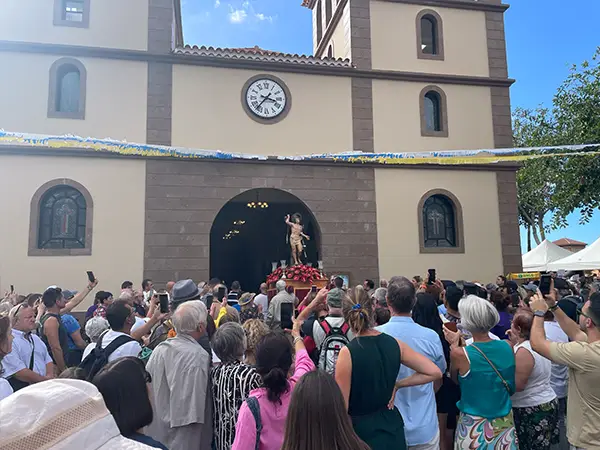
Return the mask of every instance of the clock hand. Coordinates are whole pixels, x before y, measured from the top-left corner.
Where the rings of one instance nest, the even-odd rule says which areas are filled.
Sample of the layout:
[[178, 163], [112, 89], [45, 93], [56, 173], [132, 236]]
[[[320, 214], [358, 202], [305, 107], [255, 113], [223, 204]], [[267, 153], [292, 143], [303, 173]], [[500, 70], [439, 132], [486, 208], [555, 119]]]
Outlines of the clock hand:
[[268, 99], [269, 99], [269, 98], [271, 94], [269, 93], [266, 97], [262, 96], [264, 97], [263, 99], [258, 106], [259, 107], [261, 107], [264, 102]]

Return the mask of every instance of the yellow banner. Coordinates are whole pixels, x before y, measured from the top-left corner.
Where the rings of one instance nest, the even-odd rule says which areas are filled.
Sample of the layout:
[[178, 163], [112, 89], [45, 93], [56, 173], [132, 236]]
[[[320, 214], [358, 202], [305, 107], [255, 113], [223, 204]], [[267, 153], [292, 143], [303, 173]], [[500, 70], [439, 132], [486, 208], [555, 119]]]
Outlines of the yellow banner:
[[521, 273], [512, 273], [507, 276], [511, 280], [534, 279], [538, 279], [542, 276], [540, 272], [525, 272]]

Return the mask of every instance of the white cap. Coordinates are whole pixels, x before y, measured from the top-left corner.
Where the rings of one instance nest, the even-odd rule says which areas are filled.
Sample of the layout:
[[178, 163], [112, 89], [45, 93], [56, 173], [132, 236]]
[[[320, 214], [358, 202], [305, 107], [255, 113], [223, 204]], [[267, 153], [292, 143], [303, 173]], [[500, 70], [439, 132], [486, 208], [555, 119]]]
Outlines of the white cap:
[[93, 384], [81, 380], [61, 379], [52, 379], [26, 387], [0, 401], [0, 450], [67, 450], [71, 449], [100, 450], [145, 450], [153, 447], [125, 438], [121, 434], [114, 419], [106, 407], [102, 396]]

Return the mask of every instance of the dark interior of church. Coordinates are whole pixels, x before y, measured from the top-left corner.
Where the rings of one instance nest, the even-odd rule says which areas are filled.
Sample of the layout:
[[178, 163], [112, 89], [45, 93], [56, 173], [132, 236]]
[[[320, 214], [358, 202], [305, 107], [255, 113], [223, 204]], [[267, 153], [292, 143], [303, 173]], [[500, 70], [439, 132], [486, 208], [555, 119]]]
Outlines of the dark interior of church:
[[309, 241], [304, 240], [305, 246], [302, 262], [311, 262], [316, 268], [319, 258], [320, 238], [317, 224], [312, 214], [303, 202], [288, 192], [273, 189], [253, 189], [235, 197], [222, 208], [215, 219], [211, 230], [210, 243], [210, 269], [211, 277], [219, 278], [229, 286], [235, 280], [240, 281], [243, 291], [258, 292], [259, 286], [272, 271], [272, 262], [286, 260], [290, 265], [291, 255], [289, 241], [289, 227], [284, 220], [286, 215], [301, 214], [304, 233], [311, 237]]

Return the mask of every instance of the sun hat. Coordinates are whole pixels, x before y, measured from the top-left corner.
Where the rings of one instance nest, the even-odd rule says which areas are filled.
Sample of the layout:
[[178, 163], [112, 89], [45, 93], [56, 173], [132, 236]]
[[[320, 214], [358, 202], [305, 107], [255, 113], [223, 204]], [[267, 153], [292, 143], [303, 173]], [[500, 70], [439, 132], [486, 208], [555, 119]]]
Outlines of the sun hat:
[[106, 407], [102, 396], [94, 385], [85, 381], [70, 379], [53, 379], [28, 386], [0, 401], [0, 450], [66, 450], [70, 449], [101, 450], [144, 450], [154, 448], [123, 437], [113, 417]]
[[238, 305], [240, 306], [244, 306], [252, 302], [253, 300], [256, 295], [255, 293], [244, 293], [240, 298], [238, 301]]
[[177, 281], [174, 285], [171, 294], [172, 298], [172, 302], [179, 303], [183, 302], [199, 297], [200, 293], [197, 285], [190, 279]]

